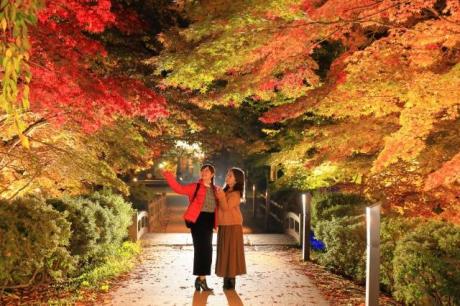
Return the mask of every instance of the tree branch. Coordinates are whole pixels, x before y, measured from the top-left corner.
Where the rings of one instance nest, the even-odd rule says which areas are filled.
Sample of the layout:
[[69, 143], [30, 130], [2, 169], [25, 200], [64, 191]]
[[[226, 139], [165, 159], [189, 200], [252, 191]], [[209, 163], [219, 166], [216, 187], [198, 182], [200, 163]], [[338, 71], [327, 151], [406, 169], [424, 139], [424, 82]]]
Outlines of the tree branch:
[[[44, 118], [40, 118], [40, 119], [36, 121], [30, 125], [24, 130], [23, 134], [28, 136], [34, 132], [35, 130], [41, 126], [45, 125], [48, 123], [46, 119]], [[13, 148], [18, 143], [20, 142], [19, 135], [16, 135], [11, 138], [11, 139], [4, 141], [3, 140], [3, 145], [7, 146], [9, 145], [13, 145]]]

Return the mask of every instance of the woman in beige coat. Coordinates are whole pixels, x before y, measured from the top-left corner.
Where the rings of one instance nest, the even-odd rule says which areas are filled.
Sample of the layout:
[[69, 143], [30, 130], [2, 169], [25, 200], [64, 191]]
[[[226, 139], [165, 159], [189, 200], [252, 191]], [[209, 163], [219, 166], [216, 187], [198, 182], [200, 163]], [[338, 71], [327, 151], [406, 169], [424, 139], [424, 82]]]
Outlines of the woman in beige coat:
[[233, 168], [228, 171], [226, 178], [226, 185], [224, 189], [217, 191], [218, 202], [217, 213], [218, 234], [217, 243], [216, 276], [224, 277], [224, 289], [235, 289], [235, 277], [238, 275], [246, 274], [246, 268], [244, 250], [243, 233], [242, 226], [243, 220], [240, 208], [241, 198], [243, 194], [245, 180], [243, 171], [238, 168]]

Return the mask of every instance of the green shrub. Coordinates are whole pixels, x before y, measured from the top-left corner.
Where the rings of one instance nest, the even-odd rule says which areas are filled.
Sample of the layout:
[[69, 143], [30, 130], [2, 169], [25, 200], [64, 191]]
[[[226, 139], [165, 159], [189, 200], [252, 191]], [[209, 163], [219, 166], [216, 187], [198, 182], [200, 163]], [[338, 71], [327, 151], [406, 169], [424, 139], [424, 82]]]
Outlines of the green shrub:
[[418, 218], [390, 217], [384, 217], [381, 219], [380, 238], [380, 281], [385, 291], [391, 293], [394, 289], [394, 278], [393, 265], [394, 253], [397, 245], [404, 237], [408, 233], [412, 231], [420, 224], [424, 222], [424, 219]]
[[313, 194], [312, 201], [312, 224], [315, 225], [320, 221], [330, 220], [334, 218], [339, 218], [347, 216], [355, 216], [363, 214], [367, 205], [365, 200], [362, 196], [354, 194], [334, 193], [327, 192], [325, 193], [317, 192]]
[[360, 282], [365, 279], [365, 261], [366, 239], [365, 221], [363, 216], [348, 216], [350, 217], [337, 218], [330, 220], [318, 221], [314, 231], [317, 238], [325, 243], [327, 250], [323, 253], [318, 253], [318, 262], [334, 271], [351, 277]]
[[134, 210], [129, 202], [125, 201], [121, 195], [111, 193], [111, 191], [107, 189], [102, 191], [96, 192], [88, 196], [88, 199], [99, 204], [100, 206], [104, 208], [110, 212], [110, 224], [108, 224], [108, 228], [110, 228], [111, 236], [110, 243], [119, 245], [127, 237], [128, 233], [128, 228], [132, 222], [132, 217], [134, 213]]
[[141, 247], [139, 242], [135, 243], [127, 241], [116, 247], [114, 252], [106, 258], [106, 261], [102, 264], [80, 275], [75, 279], [82, 285], [91, 287], [96, 285], [100, 282], [130, 270], [134, 264], [134, 258], [141, 253]]
[[88, 268], [104, 262], [106, 256], [110, 255], [122, 242], [126, 237], [128, 233], [128, 227], [132, 221], [133, 210], [130, 204], [123, 199], [120, 195], [116, 195], [107, 190], [104, 190], [87, 196], [48, 200], [58, 210], [67, 214], [67, 220], [71, 223], [72, 235], [70, 239], [70, 250], [71, 254], [78, 257], [80, 267], [86, 266]]
[[408, 234], [397, 244], [393, 262], [394, 267], [395, 290], [394, 295], [399, 299], [408, 304], [425, 305], [460, 305], [460, 227], [445, 222], [433, 221], [429, 221], [421, 224], [412, 232]]
[[32, 197], [26, 197], [15, 200], [10, 203], [6, 201], [0, 201], [0, 243], [1, 247], [0, 258], [0, 283], [7, 286], [12, 285], [27, 284], [31, 281], [39, 279], [43, 280], [52, 279], [57, 280], [63, 278], [75, 269], [75, 262], [66, 248], [69, 242], [70, 234], [70, 224], [66, 221], [65, 216], [57, 211], [40, 199]]
[[99, 233], [99, 237], [96, 242], [103, 249], [105, 245], [110, 244], [115, 241], [115, 236], [116, 236], [115, 232], [117, 231], [116, 227], [116, 217], [109, 208], [107, 209], [93, 202], [95, 204], [94, 208], [94, 212], [95, 222]]
[[95, 204], [88, 199], [65, 197], [67, 198], [49, 200], [48, 202], [56, 209], [66, 214], [68, 220], [71, 224], [71, 229], [72, 233], [70, 240], [69, 248], [71, 255], [76, 256], [79, 261], [79, 265], [82, 266], [93, 258], [97, 256], [99, 245], [97, 244], [101, 234], [100, 235], [101, 230], [98, 226], [95, 215], [97, 208]]

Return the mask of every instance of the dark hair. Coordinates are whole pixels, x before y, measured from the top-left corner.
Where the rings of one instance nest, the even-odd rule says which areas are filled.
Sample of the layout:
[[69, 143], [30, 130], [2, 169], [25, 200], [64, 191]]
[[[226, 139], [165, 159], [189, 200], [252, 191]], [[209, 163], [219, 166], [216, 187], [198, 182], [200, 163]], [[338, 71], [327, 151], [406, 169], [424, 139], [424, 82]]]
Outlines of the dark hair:
[[[233, 187], [233, 191], [238, 191], [240, 192], [240, 196], [243, 196], [244, 192], [245, 182], [245, 178], [244, 171], [239, 168], [234, 167], [229, 170], [232, 171], [232, 172], [235, 178], [235, 184]], [[227, 184], [224, 189], [224, 191], [226, 191], [230, 188]]]
[[[200, 169], [200, 172], [207, 168], [209, 169], [212, 174], [215, 174], [215, 169], [213, 165], [209, 164], [203, 164]], [[211, 186], [214, 186], [214, 175], [211, 180]]]

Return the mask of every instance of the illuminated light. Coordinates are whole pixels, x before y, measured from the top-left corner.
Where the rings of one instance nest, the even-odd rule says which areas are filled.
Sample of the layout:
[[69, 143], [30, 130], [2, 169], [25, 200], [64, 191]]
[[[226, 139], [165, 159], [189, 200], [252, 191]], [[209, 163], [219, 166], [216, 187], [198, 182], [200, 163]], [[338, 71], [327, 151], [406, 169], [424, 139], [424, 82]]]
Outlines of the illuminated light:
[[306, 219], [307, 209], [306, 204], [307, 206], [306, 199], [306, 195], [304, 192], [301, 196], [302, 208], [302, 225], [303, 223], [302, 232], [302, 257], [304, 261], [308, 259], [307, 256], [308, 250], [306, 249], [307, 247], [307, 239], [309, 239], [309, 237], [307, 237]]
[[133, 179], [133, 182], [137, 182], [138, 180], [135, 176]]
[[185, 151], [190, 154], [193, 154], [194, 157], [198, 159], [204, 159], [205, 155], [199, 143], [193, 143], [191, 144], [185, 141], [184, 141], [178, 140], [180, 141], [176, 141], [175, 145], [176, 147]]
[[366, 265], [366, 296], [365, 305], [368, 306], [378, 305], [379, 293], [379, 277], [380, 255], [380, 218], [381, 202], [366, 208], [366, 230], [367, 234]]

